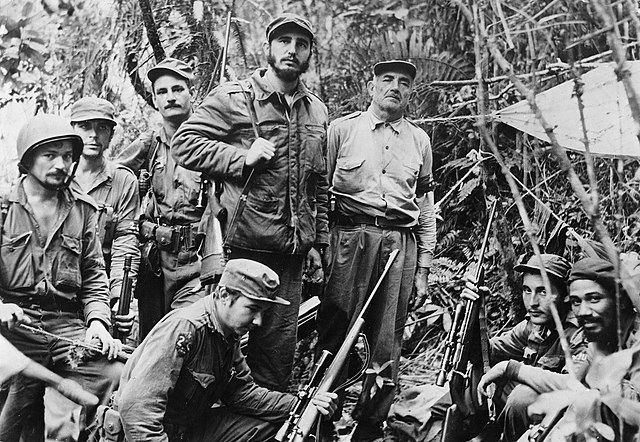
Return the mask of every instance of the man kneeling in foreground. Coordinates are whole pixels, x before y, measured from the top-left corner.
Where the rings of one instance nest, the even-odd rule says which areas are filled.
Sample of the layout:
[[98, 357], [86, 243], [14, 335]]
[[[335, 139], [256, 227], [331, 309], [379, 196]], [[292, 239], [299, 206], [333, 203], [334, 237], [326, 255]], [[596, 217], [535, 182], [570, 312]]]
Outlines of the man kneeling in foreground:
[[[266, 310], [276, 304], [285, 305], [289, 302], [274, 295], [279, 283], [277, 274], [262, 264], [246, 259], [235, 259], [228, 262], [218, 285], [213, 293], [190, 306], [170, 312], [154, 327], [129, 360], [122, 375], [119, 393], [119, 410], [127, 441], [266, 441], [273, 436], [294, 405], [295, 396], [266, 389], [255, 384], [240, 349], [239, 336], [262, 324], [262, 317]], [[313, 402], [321, 414], [330, 416], [335, 410], [337, 395], [333, 393], [317, 394]], [[210, 408], [220, 400], [226, 407]]]

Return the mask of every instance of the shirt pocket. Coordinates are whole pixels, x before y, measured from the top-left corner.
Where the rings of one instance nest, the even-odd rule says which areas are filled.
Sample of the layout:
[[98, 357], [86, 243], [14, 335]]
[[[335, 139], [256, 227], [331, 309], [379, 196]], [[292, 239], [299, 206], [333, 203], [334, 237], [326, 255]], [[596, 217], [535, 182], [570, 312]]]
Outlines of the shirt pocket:
[[324, 157], [324, 140], [326, 131], [324, 125], [318, 124], [305, 124], [304, 129], [301, 133], [301, 143], [303, 147], [303, 153], [305, 161], [305, 166], [308, 171], [319, 174], [324, 173], [326, 169]]
[[200, 410], [204, 406], [210, 406], [209, 402], [213, 402], [211, 398], [214, 392], [217, 378], [214, 374], [202, 371], [199, 371], [189, 368], [180, 377], [175, 389], [178, 401], [181, 407], [187, 407], [194, 410]]
[[[333, 180], [333, 185], [335, 190], [340, 193], [351, 194], [363, 191], [365, 187], [366, 178], [364, 168], [365, 159], [359, 158], [343, 157], [337, 159]], [[368, 184], [372, 185], [375, 183], [370, 183]]]
[[71, 292], [78, 291], [81, 287], [81, 268], [80, 264], [81, 260], [82, 244], [81, 239], [65, 234], [61, 234], [61, 247], [52, 267], [53, 286], [62, 291]]
[[0, 252], [0, 275], [2, 286], [8, 289], [19, 289], [33, 287], [35, 283], [35, 272], [30, 244], [32, 232], [26, 232], [14, 237], [3, 237]]

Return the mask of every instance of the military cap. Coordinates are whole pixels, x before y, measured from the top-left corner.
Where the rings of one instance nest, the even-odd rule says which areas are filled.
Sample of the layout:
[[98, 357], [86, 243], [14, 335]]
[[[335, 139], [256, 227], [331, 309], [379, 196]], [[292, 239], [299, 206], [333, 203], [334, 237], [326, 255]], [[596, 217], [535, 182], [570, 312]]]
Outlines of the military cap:
[[608, 290], [614, 292], [616, 287], [616, 274], [614, 265], [610, 262], [601, 258], [589, 257], [580, 260], [574, 264], [569, 275], [568, 283], [570, 284], [577, 280], [590, 280], [598, 283]]
[[193, 81], [193, 69], [186, 63], [180, 60], [173, 58], [166, 58], [148, 71], [147, 78], [151, 81], [152, 85], [160, 76], [169, 72], [188, 81]]
[[219, 282], [219, 286], [223, 286], [229, 289], [241, 292], [245, 296], [254, 300], [267, 302], [289, 306], [290, 302], [274, 295], [279, 285], [279, 279], [277, 274], [273, 270], [266, 266], [253, 260], [245, 259], [233, 259], [228, 261]]
[[375, 64], [373, 70], [374, 76], [378, 76], [384, 73], [391, 71], [402, 71], [408, 73], [412, 79], [415, 79], [417, 71], [416, 66], [412, 63], [407, 61], [394, 59], [394, 60], [381, 61]]
[[105, 120], [115, 125], [117, 124], [115, 117], [115, 107], [109, 101], [95, 97], [84, 97], [72, 104], [71, 111], [71, 123], [92, 120]]
[[314, 33], [310, 22], [296, 14], [290, 13], [284, 13], [273, 20], [269, 23], [266, 29], [266, 36], [269, 43], [274, 37], [275, 31], [286, 26], [293, 26], [298, 28], [308, 35], [313, 42], [314, 38]]
[[540, 273], [543, 265], [547, 273], [566, 281], [566, 279], [572, 265], [564, 258], [558, 255], [552, 254], [541, 254], [539, 260], [537, 255], [534, 255], [529, 258], [526, 263], [521, 263], [515, 266], [513, 270], [524, 273]]

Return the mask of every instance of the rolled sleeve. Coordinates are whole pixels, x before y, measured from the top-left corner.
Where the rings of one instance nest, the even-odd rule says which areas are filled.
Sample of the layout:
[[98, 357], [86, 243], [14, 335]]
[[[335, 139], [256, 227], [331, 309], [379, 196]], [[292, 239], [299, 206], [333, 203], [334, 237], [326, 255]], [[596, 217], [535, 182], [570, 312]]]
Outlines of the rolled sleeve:
[[431, 190], [422, 197], [418, 198], [418, 206], [420, 210], [418, 221], [417, 235], [416, 235], [418, 251], [418, 267], [426, 268], [430, 268], [432, 263], [436, 242], [436, 222], [434, 204], [434, 193]]

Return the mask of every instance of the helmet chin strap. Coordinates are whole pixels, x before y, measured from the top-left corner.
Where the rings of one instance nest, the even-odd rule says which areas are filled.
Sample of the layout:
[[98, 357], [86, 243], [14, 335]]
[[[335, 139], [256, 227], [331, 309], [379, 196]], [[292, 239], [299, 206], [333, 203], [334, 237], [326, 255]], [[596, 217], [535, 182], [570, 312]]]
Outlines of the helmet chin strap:
[[41, 180], [33, 174], [28, 170], [20, 162], [18, 165], [20, 172], [31, 175], [41, 186], [48, 190], [55, 191], [59, 191], [68, 188], [75, 177], [79, 161], [75, 161], [72, 166], [71, 173], [67, 177], [63, 183], [59, 185], [52, 185], [45, 182]]

